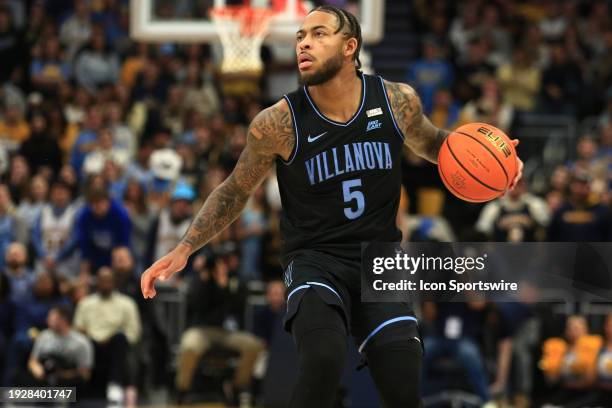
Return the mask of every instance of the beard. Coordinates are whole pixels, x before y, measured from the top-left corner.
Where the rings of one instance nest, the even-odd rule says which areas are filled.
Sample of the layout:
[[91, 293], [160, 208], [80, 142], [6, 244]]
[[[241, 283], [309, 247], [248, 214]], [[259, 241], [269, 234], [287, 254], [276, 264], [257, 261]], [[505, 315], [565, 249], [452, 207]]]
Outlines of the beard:
[[320, 85], [330, 80], [339, 72], [342, 67], [343, 61], [342, 53], [338, 53], [336, 56], [332, 57], [326, 61], [323, 65], [320, 70], [310, 73], [301, 73], [299, 81], [300, 85], [313, 86]]

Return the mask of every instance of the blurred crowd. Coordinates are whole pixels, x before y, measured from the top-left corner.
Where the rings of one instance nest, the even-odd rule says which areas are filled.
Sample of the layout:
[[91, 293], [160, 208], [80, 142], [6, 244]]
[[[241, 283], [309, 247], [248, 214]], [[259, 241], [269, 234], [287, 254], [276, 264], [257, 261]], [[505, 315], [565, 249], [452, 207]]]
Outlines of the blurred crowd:
[[[485, 122], [496, 126], [521, 141], [517, 151], [526, 164], [525, 176], [512, 192], [481, 206], [470, 206], [442, 193], [436, 173], [408, 151], [405, 170], [407, 198], [413, 205], [408, 218], [400, 221], [406, 226], [411, 240], [434, 241], [486, 241], [517, 242], [542, 241], [565, 242], [604, 242], [612, 240], [612, 115], [612, 3], [604, 1], [467, 1], [463, 2], [414, 0], [413, 4], [413, 31], [420, 37], [421, 51], [408, 65], [405, 78], [420, 94], [426, 111], [436, 126], [451, 129], [469, 122]], [[553, 305], [527, 302], [519, 303], [423, 304], [422, 315], [425, 338], [425, 392], [434, 407], [440, 391], [456, 388], [472, 390], [483, 402], [495, 400], [506, 406], [526, 407], [530, 406], [597, 407], [609, 406], [612, 380], [611, 339], [612, 303], [599, 304], [597, 312], [584, 304], [560, 310]], [[544, 117], [552, 126], [556, 121], [569, 120], [576, 128], [570, 153], [560, 158], [552, 169], [538, 167], [531, 169], [534, 150], [523, 148], [535, 140], [522, 138], [521, 131], [527, 117]], [[545, 186], [532, 189], [532, 176], [544, 174]], [[540, 136], [554, 139], [554, 134], [543, 125]], [[457, 378], [467, 378], [465, 385]]]
[[[78, 384], [90, 395], [135, 405], [140, 391], [160, 384], [177, 390], [177, 399], [184, 399], [201, 373], [200, 360], [212, 351], [237, 350], [229, 394], [235, 400], [248, 399], [254, 377], [260, 379], [267, 349], [276, 335], [283, 309], [284, 287], [278, 262], [280, 198], [273, 171], [253, 196], [239, 219], [195, 256], [182, 274], [162, 285], [170, 292], [185, 297], [185, 330], [177, 344], [172, 344], [158, 303], [141, 299], [139, 273], [178, 243], [204, 199], [228, 176], [245, 145], [248, 123], [270, 101], [258, 82], [246, 95], [224, 94], [209, 45], [145, 44], [130, 40], [128, 0], [0, 0], [0, 269], [0, 371], [2, 384]], [[407, 150], [403, 164], [405, 182], [398, 222], [406, 239], [434, 241], [466, 240], [523, 241], [612, 241], [612, 25], [609, 1], [413, 1], [413, 20], [405, 22], [420, 39], [421, 51], [417, 59], [408, 62], [405, 80], [418, 90], [427, 114], [437, 126], [450, 129], [467, 122], [488, 122], [512, 134], [523, 114], [564, 115], [590, 127], [579, 126], [573, 153], [548, 176], [546, 190], [535, 194], [526, 179], [510, 194], [483, 206], [464, 203], [445, 193], [434, 168]], [[557, 386], [554, 403], [589, 397], [595, 404], [612, 381], [610, 317], [576, 316], [566, 323], [546, 318], [551, 308], [520, 304], [514, 309], [492, 304], [456, 306], [422, 305], [424, 325], [428, 328], [426, 366], [434, 368], [437, 354], [454, 356], [468, 370], [469, 388], [486, 401], [497, 395], [512, 395], [528, 404], [538, 390]], [[267, 300], [254, 316], [244, 315], [248, 294], [258, 290]], [[157, 2], [157, 14], [171, 18], [185, 2]]]

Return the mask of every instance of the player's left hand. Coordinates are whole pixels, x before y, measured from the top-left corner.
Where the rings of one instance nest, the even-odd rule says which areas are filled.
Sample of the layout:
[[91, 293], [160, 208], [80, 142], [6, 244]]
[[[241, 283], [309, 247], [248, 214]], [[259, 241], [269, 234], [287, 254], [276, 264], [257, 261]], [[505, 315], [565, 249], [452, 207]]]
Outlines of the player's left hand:
[[[518, 181], [521, 179], [523, 170], [523, 161], [519, 158], [517, 153], [517, 170], [516, 175], [509, 187], [509, 190], [513, 190], [515, 187]], [[519, 140], [517, 139], [515, 139], [511, 140], [516, 150], [516, 148], [519, 144]]]

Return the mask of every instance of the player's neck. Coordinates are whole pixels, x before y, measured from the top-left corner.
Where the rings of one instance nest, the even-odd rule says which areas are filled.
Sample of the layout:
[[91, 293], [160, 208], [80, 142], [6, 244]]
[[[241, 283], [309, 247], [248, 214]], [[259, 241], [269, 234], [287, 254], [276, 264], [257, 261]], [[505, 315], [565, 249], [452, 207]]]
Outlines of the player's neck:
[[319, 110], [322, 114], [331, 119], [340, 122], [347, 122], [355, 115], [361, 103], [362, 83], [360, 76], [356, 75], [354, 67], [345, 67], [334, 78], [321, 85], [312, 86], [308, 87], [308, 92]]

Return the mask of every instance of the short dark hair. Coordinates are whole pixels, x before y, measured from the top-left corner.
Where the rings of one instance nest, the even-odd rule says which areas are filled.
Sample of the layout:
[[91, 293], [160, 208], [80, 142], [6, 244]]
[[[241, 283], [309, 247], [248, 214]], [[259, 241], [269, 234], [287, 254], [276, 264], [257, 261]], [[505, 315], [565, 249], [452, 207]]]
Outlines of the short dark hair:
[[337, 33], [342, 31], [346, 26], [347, 30], [344, 34], [349, 38], [355, 38], [357, 41], [357, 47], [353, 58], [358, 71], [361, 67], [359, 56], [363, 41], [359, 22], [353, 14], [343, 9], [329, 5], [322, 5], [312, 10], [311, 12], [319, 11], [329, 13], [335, 15], [339, 23], [338, 29], [334, 32]]
[[110, 198], [110, 194], [109, 193], [106, 189], [100, 188], [92, 188], [87, 191], [87, 202], [91, 204], [92, 203], [100, 201], [109, 199]]
[[50, 190], [57, 188], [62, 188], [69, 191], [70, 192], [72, 192], [72, 189], [70, 185], [64, 181], [62, 180], [56, 179], [51, 185]]
[[73, 316], [72, 309], [69, 305], [59, 304], [54, 306], [51, 310], [57, 312], [64, 320], [70, 324], [72, 321]]

